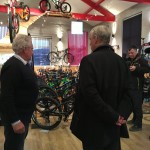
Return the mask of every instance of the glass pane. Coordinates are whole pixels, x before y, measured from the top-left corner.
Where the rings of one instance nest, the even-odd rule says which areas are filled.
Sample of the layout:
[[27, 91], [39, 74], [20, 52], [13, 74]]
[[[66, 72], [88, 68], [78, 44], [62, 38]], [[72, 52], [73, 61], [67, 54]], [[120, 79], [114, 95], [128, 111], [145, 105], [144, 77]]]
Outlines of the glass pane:
[[41, 38], [35, 37], [37, 38], [32, 38], [32, 41], [34, 49], [34, 65], [37, 66], [41, 66], [50, 65], [50, 62], [48, 58], [47, 57], [47, 56], [51, 49], [51, 38]]

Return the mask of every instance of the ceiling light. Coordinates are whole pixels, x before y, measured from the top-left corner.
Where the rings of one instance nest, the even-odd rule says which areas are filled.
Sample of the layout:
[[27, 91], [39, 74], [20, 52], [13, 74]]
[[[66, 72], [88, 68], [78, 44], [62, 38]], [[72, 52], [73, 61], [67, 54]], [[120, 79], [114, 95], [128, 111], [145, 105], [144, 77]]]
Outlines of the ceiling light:
[[63, 37], [63, 33], [62, 28], [60, 25], [57, 29], [57, 33], [56, 33], [58, 38], [61, 39]]

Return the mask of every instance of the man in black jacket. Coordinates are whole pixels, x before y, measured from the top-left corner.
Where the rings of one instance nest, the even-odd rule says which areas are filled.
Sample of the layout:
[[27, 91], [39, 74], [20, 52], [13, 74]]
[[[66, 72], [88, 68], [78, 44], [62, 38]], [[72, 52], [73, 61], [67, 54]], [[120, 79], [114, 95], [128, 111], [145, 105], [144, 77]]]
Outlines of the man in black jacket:
[[128, 130], [133, 131], [138, 131], [142, 130], [142, 119], [143, 115], [142, 110], [143, 96], [142, 98], [143, 93], [144, 75], [144, 73], [148, 73], [149, 72], [149, 68], [148, 63], [145, 59], [138, 54], [137, 49], [135, 46], [133, 46], [129, 49], [128, 54], [129, 58], [126, 60], [130, 71], [131, 76], [130, 81], [130, 88], [132, 89], [130, 94], [132, 98], [133, 108], [133, 119], [129, 121], [128, 120], [128, 124], [133, 124], [133, 126]]
[[129, 72], [127, 66], [125, 62], [119, 55], [115, 54], [112, 48], [109, 44], [110, 38], [110, 32], [108, 27], [104, 25], [100, 25], [93, 28], [90, 33], [90, 45], [93, 52], [89, 55], [84, 57], [81, 62], [80, 66], [79, 75], [79, 84], [77, 96], [75, 103], [75, 108], [70, 128], [73, 134], [79, 138], [82, 142], [84, 150], [121, 150], [120, 141], [120, 136], [129, 137], [126, 125], [126, 120], [130, 114], [132, 110], [132, 106], [131, 101], [129, 94], [129, 79]]
[[33, 53], [33, 47], [31, 37], [26, 35], [19, 34], [14, 40], [12, 46], [15, 53], [15, 55], [13, 56], [5, 62], [2, 68], [1, 73], [1, 97], [0, 101], [1, 109], [1, 115], [4, 126], [4, 133], [5, 137], [4, 150], [23, 150], [24, 148], [24, 141], [27, 135], [28, 131], [28, 129], [32, 114], [34, 110], [35, 104], [38, 94], [38, 88], [36, 82], [36, 77], [32, 69], [28, 66], [28, 62], [31, 58]]

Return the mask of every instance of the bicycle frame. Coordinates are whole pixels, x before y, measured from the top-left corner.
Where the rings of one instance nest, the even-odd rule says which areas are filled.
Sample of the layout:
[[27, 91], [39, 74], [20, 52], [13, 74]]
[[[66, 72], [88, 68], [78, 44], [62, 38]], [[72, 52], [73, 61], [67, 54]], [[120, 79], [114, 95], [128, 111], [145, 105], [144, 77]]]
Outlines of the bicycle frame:
[[23, 14], [24, 12], [23, 8], [15, 8], [16, 12], [23, 21], [28, 15], [28, 13], [26, 13], [26, 15]]
[[[57, 52], [58, 56], [57, 60], [58, 58], [58, 60], [63, 59], [63, 58], [66, 53], [65, 49], [64, 51], [59, 51]], [[62, 52], [62, 56], [61, 54]]]
[[61, 4], [60, 0], [49, 0], [49, 3], [51, 1], [54, 5], [56, 9], [59, 9], [60, 7], [60, 2]]
[[[55, 45], [56, 49], [56, 51], [52, 51], [52, 52], [56, 52], [58, 54], [57, 61], [57, 62], [62, 59], [63, 59], [64, 55], [68, 53], [68, 49], [62, 50], [63, 51], [58, 51], [58, 49]], [[62, 53], [62, 54], [61, 55], [61, 53]]]

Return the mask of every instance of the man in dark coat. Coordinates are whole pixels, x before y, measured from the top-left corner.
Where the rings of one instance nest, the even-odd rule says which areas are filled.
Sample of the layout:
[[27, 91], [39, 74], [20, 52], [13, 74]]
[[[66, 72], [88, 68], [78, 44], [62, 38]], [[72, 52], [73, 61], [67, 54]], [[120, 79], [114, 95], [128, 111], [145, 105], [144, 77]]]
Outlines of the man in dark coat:
[[128, 67], [130, 71], [131, 76], [130, 77], [130, 88], [132, 89], [130, 94], [132, 99], [133, 107], [133, 119], [127, 122], [130, 124], [133, 124], [129, 130], [132, 131], [138, 131], [142, 130], [142, 121], [143, 115], [142, 110], [143, 96], [142, 98], [143, 93], [144, 77], [144, 73], [148, 73], [149, 71], [149, 69], [148, 62], [137, 52], [137, 48], [134, 46], [133, 46], [129, 49], [128, 54], [129, 58], [126, 61], [128, 65]]
[[132, 110], [131, 101], [129, 94], [128, 84], [129, 72], [126, 64], [122, 58], [118, 55], [113, 52], [112, 47], [108, 45], [110, 40], [110, 32], [108, 27], [104, 25], [100, 25], [93, 28], [90, 33], [90, 45], [93, 52], [89, 55], [84, 57], [81, 62], [80, 66], [79, 75], [79, 87], [75, 104], [75, 108], [70, 128], [73, 134], [79, 138], [82, 142], [84, 150], [121, 150], [120, 141], [120, 136], [129, 137], [126, 125], [126, 120], [130, 114]]
[[33, 52], [33, 47], [31, 37], [26, 35], [19, 34], [14, 40], [12, 47], [13, 47], [13, 51], [15, 52], [15, 55], [13, 56], [5, 62], [2, 68], [1, 73], [1, 95], [0, 102], [1, 110], [0, 108], [2, 120], [4, 125], [4, 133], [5, 137], [4, 150], [23, 150], [24, 148], [24, 141], [27, 135], [28, 131], [28, 129], [32, 114], [34, 110], [35, 106], [35, 102], [37, 98], [38, 94], [38, 88], [36, 83], [36, 77], [33, 71], [30, 67], [27, 62], [31, 59]]

